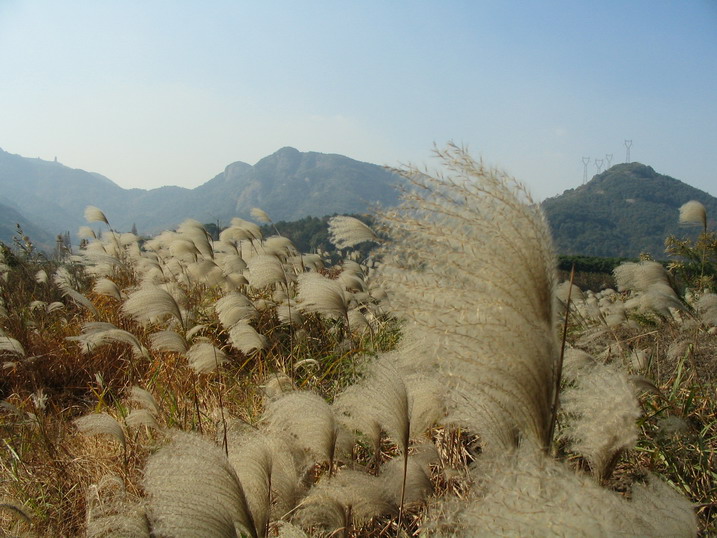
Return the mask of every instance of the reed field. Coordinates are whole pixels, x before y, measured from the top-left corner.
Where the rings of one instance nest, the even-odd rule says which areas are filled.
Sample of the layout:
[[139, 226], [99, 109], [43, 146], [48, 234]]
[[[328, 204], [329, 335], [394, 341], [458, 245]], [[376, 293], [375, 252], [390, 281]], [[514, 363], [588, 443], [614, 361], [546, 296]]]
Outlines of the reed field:
[[[329, 232], [343, 259], [332, 265], [326, 252], [300, 253], [285, 236], [262, 234], [258, 223], [271, 224], [271, 217], [257, 208], [251, 221], [236, 218], [213, 241], [201, 223], [191, 220], [149, 239], [117, 231], [99, 208], [87, 207], [82, 247], [45, 256], [22, 234], [0, 254], [0, 536], [179, 537], [202, 536], [708, 536], [716, 534], [717, 462], [717, 236], [699, 202], [683, 205], [680, 220], [703, 229], [697, 241], [666, 237], [668, 265], [649, 259], [624, 263], [614, 270], [615, 287], [589, 291], [558, 277], [556, 257], [545, 217], [520, 182], [471, 158], [465, 150], [451, 145], [438, 151], [439, 170], [399, 169], [406, 182], [401, 206], [375, 214], [373, 229], [353, 217], [333, 217]], [[354, 247], [375, 244], [368, 258]]]

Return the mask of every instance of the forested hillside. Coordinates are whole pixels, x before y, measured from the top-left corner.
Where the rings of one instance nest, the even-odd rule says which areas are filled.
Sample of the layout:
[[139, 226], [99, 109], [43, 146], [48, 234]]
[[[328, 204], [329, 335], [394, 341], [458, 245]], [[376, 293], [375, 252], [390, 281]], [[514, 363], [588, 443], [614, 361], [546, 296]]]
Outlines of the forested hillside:
[[698, 200], [706, 206], [709, 219], [714, 219], [717, 214], [717, 199], [676, 179], [657, 173], [652, 167], [637, 163], [616, 165], [596, 176], [588, 183], [577, 188], [566, 191], [559, 196], [545, 200], [542, 204], [550, 223], [554, 238], [560, 254], [612, 257], [634, 257], [646, 252], [659, 259], [664, 258], [664, 238], [670, 235], [694, 236], [698, 231], [688, 228], [681, 228], [678, 223], [679, 207], [689, 200]]

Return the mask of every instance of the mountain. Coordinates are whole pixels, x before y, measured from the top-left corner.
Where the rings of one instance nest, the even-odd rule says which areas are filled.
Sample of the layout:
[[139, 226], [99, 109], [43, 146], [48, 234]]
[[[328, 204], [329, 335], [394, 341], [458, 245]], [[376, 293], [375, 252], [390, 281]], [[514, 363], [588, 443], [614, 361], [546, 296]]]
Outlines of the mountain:
[[[38, 245], [54, 247], [54, 238], [65, 231], [76, 232], [84, 223], [84, 207], [93, 205], [102, 209], [115, 229], [126, 232], [135, 225], [141, 234], [152, 234], [175, 227], [189, 217], [204, 223], [228, 224], [234, 216], [250, 219], [250, 209], [259, 207], [268, 213], [275, 222], [330, 215], [367, 213], [372, 205], [392, 206], [397, 202], [399, 177], [379, 166], [354, 160], [341, 155], [304, 152], [286, 146], [253, 165], [241, 162], [232, 163], [212, 179], [193, 189], [171, 186], [148, 190], [122, 188], [102, 175], [66, 167], [60, 163], [22, 157], [0, 150], [0, 241], [11, 243], [17, 221]], [[717, 199], [676, 179], [658, 173], [641, 163], [617, 164], [581, 186], [544, 201], [543, 205], [560, 254], [612, 257], [635, 257], [644, 251], [659, 259], [664, 257], [664, 238], [670, 234], [695, 236], [698, 230], [678, 226], [678, 207], [693, 198], [704, 203], [712, 220], [717, 214]]]
[[717, 199], [709, 194], [668, 176], [660, 174], [649, 166], [637, 162], [615, 165], [578, 188], [567, 190], [561, 195], [545, 200], [542, 205], [550, 224], [559, 254], [610, 257], [636, 257], [643, 253], [648, 253], [657, 259], [665, 259], [664, 238], [672, 233], [680, 237], [695, 236], [700, 232], [694, 227], [685, 227], [678, 224], [680, 206], [690, 200], [698, 200], [704, 204], [713, 227], [717, 209]]
[[140, 233], [150, 234], [175, 227], [187, 218], [228, 224], [233, 217], [249, 218], [252, 207], [260, 207], [275, 220], [295, 220], [308, 216], [322, 216], [338, 213], [365, 213], [373, 204], [394, 205], [398, 197], [396, 188], [399, 177], [377, 165], [357, 161], [344, 156], [311, 152], [302, 153], [295, 149], [286, 147], [252, 165], [240, 162], [228, 165], [223, 172], [197, 188], [164, 187], [156, 189], [123, 189], [104, 176], [66, 167], [60, 163], [27, 158], [0, 150], [0, 201], [12, 206], [29, 221], [53, 236], [68, 230], [73, 233], [84, 223], [83, 212], [87, 204], [101, 208], [116, 230], [127, 231], [135, 225]]

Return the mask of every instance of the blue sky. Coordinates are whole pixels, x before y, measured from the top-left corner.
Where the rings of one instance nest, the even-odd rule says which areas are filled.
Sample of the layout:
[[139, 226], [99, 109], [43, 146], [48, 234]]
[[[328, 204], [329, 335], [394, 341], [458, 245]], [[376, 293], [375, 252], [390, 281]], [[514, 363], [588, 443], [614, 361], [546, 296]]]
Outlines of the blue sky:
[[359, 160], [393, 166], [408, 162], [432, 165], [431, 148], [451, 140], [468, 146], [472, 153], [520, 178], [539, 200], [582, 184], [584, 155], [590, 157], [589, 176], [597, 172], [593, 160], [612, 154], [612, 165], [626, 161], [625, 139], [632, 139], [631, 158], [717, 196], [717, 4], [716, 0], [492, 1], [266, 1], [0, 0], [0, 147], [9, 152], [61, 162], [70, 167], [99, 172], [124, 187], [199, 186], [236, 160], [252, 164], [284, 146], [325, 153], [340, 153]]

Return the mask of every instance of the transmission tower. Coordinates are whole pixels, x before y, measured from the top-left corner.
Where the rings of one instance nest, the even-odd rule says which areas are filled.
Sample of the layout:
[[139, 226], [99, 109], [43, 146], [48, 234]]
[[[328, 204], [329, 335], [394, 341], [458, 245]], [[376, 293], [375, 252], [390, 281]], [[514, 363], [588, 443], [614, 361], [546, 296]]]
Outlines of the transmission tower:
[[626, 163], [630, 163], [630, 149], [632, 145], [633, 141], [631, 140], [625, 140], [626, 152]]
[[588, 175], [588, 165], [590, 161], [590, 157], [582, 157], [582, 161], [584, 165], [584, 167], [583, 184], [587, 183]]
[[603, 159], [595, 159], [594, 163], [597, 170], [598, 175], [601, 171], [603, 163]]
[[607, 163], [607, 168], [610, 168], [611, 166], [611, 162], [613, 158], [613, 154], [606, 154], [605, 157], [605, 159]]

